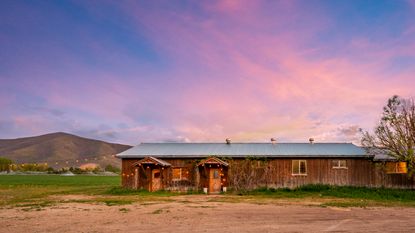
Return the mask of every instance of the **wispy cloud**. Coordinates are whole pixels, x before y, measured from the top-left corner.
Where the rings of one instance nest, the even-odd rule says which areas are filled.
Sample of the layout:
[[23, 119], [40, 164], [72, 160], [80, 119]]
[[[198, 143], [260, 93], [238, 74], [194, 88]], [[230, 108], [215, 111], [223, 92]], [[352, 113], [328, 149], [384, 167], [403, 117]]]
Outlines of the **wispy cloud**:
[[[72, 32], [71, 41], [61, 40], [49, 20], [51, 16], [38, 7], [31, 10], [32, 18], [47, 25], [45, 36], [33, 37], [31, 45], [39, 41], [39, 48], [27, 47], [20, 53], [24, 59], [10, 57], [8, 66], [0, 74], [2, 96], [12, 96], [0, 99], [0, 103], [9, 115], [0, 115], [0, 120], [12, 122], [19, 117], [21, 121], [0, 134], [4, 137], [44, 131], [69, 131], [88, 136], [133, 144], [143, 141], [221, 141], [228, 136], [241, 141], [262, 141], [274, 136], [287, 141], [304, 141], [311, 137], [324, 141], [356, 141], [358, 128], [372, 129], [387, 98], [394, 94], [409, 96], [414, 94], [415, 35], [413, 27], [412, 1], [398, 3], [365, 11], [369, 7], [348, 3], [341, 7], [325, 2], [310, 3], [303, 1], [233, 1], [229, 0], [205, 3], [185, 2], [179, 4], [146, 2], [103, 2], [99, 4], [79, 2], [71, 4], [77, 11], [64, 11], [65, 6], [48, 5], [47, 9], [59, 15], [60, 22]], [[14, 37], [22, 38], [25, 34], [16, 29], [17, 36], [10, 34], [0, 38], [17, 47], [13, 42]], [[31, 111], [16, 107], [24, 103]], [[339, 17], [346, 14], [353, 16], [350, 20]], [[8, 27], [19, 27], [9, 20]], [[77, 21], [72, 18], [76, 12], [80, 14]]]

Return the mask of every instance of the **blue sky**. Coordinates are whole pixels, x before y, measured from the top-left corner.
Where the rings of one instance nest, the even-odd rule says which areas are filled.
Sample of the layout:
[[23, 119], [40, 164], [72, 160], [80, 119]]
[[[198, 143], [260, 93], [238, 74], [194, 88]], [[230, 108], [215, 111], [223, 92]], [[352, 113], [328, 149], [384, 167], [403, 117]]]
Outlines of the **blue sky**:
[[62, 131], [109, 141], [131, 144], [147, 141], [221, 141], [229, 136], [236, 141], [268, 141], [271, 136], [284, 141], [305, 141], [310, 137], [315, 137], [317, 141], [359, 141], [358, 128], [372, 130], [388, 97], [396, 94], [406, 97], [414, 97], [415, 31], [415, 1], [407, 1], [195, 1], [6, 1], [0, 1], [0, 138], [13, 138]]

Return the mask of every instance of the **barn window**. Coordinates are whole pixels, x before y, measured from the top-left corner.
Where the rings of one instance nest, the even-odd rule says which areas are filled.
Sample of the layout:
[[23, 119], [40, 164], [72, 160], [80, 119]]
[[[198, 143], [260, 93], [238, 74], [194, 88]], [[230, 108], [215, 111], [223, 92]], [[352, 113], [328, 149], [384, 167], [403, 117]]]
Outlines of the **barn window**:
[[176, 180], [188, 180], [189, 176], [189, 172], [187, 168], [173, 168], [173, 178], [171, 179]]
[[181, 180], [181, 168], [173, 168], [173, 178], [171, 179], [176, 180]]
[[407, 173], [407, 163], [405, 162], [386, 162], [386, 173], [389, 174], [403, 174]]
[[307, 175], [307, 169], [306, 160], [292, 160], [292, 175]]
[[346, 160], [333, 160], [332, 163], [332, 167], [336, 169], [345, 169], [347, 168], [347, 164]]
[[160, 172], [155, 172], [153, 176], [154, 176], [155, 179], [160, 178]]
[[218, 170], [214, 170], [213, 174], [213, 178], [216, 179], [220, 178], [219, 177], [219, 171]]

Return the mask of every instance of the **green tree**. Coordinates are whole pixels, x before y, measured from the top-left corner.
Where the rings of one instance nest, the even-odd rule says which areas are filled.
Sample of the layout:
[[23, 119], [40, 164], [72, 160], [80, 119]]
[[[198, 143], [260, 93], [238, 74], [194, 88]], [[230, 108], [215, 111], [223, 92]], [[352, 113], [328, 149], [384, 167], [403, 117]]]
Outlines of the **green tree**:
[[363, 132], [362, 145], [367, 149], [369, 153], [376, 153], [377, 150], [381, 149], [391, 156], [395, 158], [399, 161], [407, 162], [409, 170], [409, 175], [413, 176], [415, 168], [415, 157], [414, 153], [415, 149], [415, 104], [413, 99], [405, 99], [395, 95], [389, 99], [387, 104], [383, 109], [382, 117], [376, 126], [373, 133]]
[[10, 165], [13, 163], [12, 160], [5, 158], [1, 158], [0, 156], [0, 173], [1, 171], [5, 171], [9, 172], [10, 170]]
[[109, 165], [105, 166], [105, 171], [113, 172], [116, 173], [120, 173], [121, 169], [120, 171], [120, 168], [110, 165], [112, 164], [107, 164]]

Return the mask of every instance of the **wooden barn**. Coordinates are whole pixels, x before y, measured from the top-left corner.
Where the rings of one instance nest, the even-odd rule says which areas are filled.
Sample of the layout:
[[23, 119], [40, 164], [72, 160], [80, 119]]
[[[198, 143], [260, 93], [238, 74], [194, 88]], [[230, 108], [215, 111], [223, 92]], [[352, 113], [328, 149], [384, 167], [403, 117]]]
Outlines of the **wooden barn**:
[[122, 161], [122, 186], [137, 189], [145, 189], [150, 191], [165, 190], [179, 191], [196, 190], [202, 190], [208, 193], [218, 193], [232, 188], [237, 189], [252, 189], [260, 187], [278, 188], [285, 187], [291, 188], [308, 184], [320, 184], [377, 187], [406, 188], [415, 188], [414, 179], [407, 177], [406, 163], [400, 163], [383, 156], [376, 159], [374, 155], [367, 155], [363, 149], [351, 143], [315, 143], [311, 140], [307, 143], [277, 143], [274, 139], [269, 143], [232, 143], [228, 138], [225, 143], [142, 143], [117, 155]]

